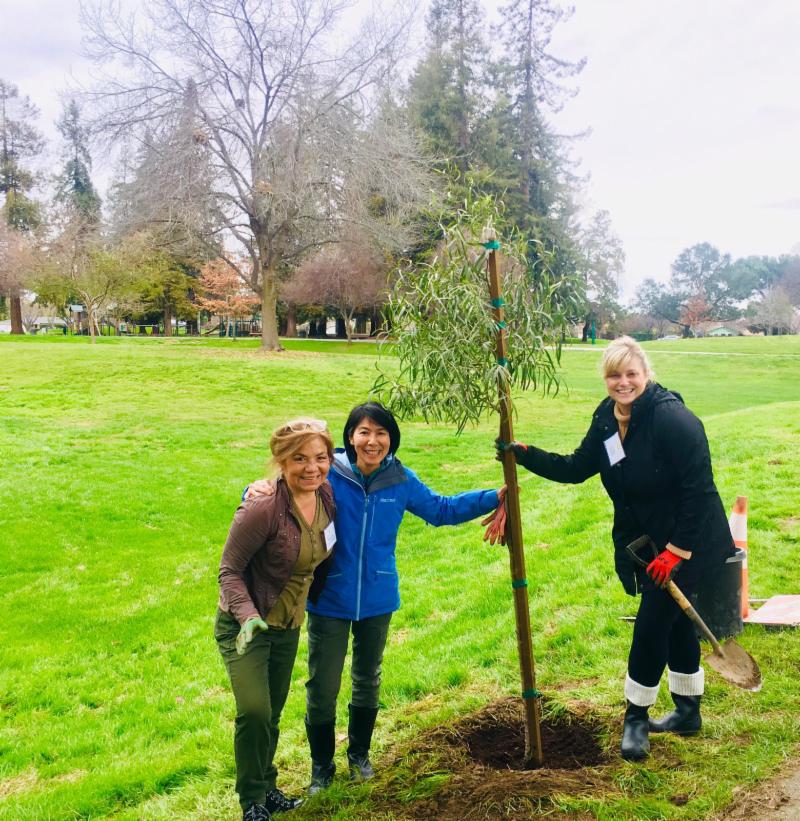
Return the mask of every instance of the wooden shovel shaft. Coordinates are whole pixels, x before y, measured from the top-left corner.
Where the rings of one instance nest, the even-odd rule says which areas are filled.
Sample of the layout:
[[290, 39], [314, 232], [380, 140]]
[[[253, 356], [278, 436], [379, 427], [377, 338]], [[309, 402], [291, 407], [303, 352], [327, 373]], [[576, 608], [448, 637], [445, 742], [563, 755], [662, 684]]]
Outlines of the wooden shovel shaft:
[[670, 579], [666, 586], [669, 592], [684, 612], [697, 627], [702, 631], [704, 635], [711, 644], [715, 653], [724, 658], [725, 654], [720, 644], [706, 624], [687, 598], [677, 586], [674, 581]]
[[[529, 695], [536, 690], [527, 584], [513, 586], [517, 637], [526, 720], [526, 761], [533, 761], [540, 766], [543, 762], [539, 698]], [[519, 582], [526, 579], [516, 462], [513, 451], [505, 451], [503, 462], [504, 479], [507, 487], [506, 500], [507, 514], [506, 539], [509, 551], [512, 581]], [[489, 252], [489, 286], [495, 320], [498, 324], [496, 354], [499, 362], [506, 362], [506, 343], [500, 281], [495, 250]], [[505, 442], [513, 442], [511, 387], [507, 383], [498, 387], [500, 400], [500, 439]]]

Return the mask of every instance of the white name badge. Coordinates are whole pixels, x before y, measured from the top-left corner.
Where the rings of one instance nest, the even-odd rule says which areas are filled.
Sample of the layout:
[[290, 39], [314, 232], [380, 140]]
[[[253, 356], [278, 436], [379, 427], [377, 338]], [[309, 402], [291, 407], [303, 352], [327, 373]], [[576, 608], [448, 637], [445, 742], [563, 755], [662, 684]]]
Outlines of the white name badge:
[[610, 465], [613, 466], [625, 458], [625, 455], [619, 434], [618, 432], [604, 441], [604, 445], [608, 456]]
[[323, 532], [327, 551], [330, 552], [333, 548], [337, 540], [334, 523], [332, 520]]

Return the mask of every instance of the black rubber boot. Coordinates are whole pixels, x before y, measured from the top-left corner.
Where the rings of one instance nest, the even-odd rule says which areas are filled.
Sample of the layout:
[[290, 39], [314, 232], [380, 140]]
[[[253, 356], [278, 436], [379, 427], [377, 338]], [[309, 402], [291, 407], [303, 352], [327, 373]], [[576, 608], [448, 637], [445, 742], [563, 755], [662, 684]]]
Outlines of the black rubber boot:
[[648, 708], [636, 705], [629, 701], [625, 714], [621, 747], [622, 758], [628, 760], [639, 760], [648, 756], [650, 747], [648, 737]]
[[333, 780], [336, 769], [333, 759], [335, 748], [335, 720], [324, 724], [313, 725], [306, 722], [306, 732], [310, 747], [312, 763], [311, 770], [311, 780], [308, 790], [309, 795], [313, 795], [330, 786]]
[[369, 759], [369, 750], [377, 714], [379, 708], [372, 708], [356, 707], [351, 704], [349, 708], [349, 724], [348, 731], [349, 743], [347, 755], [351, 780], [358, 781], [368, 780], [375, 775]]
[[670, 693], [676, 709], [659, 720], [649, 719], [649, 731], [655, 733], [671, 732], [683, 736], [691, 736], [698, 733], [702, 725], [702, 721], [700, 713], [700, 706], [701, 696], [688, 696]]

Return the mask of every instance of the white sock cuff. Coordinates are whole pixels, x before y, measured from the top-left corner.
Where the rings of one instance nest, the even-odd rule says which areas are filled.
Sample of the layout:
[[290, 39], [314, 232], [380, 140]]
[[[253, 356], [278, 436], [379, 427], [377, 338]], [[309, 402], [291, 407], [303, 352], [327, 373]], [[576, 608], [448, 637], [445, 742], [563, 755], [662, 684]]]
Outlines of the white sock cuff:
[[659, 689], [659, 683], [653, 687], [644, 686], [633, 680], [630, 675], [626, 675], [624, 688], [624, 692], [626, 699], [637, 706], [646, 707], [652, 706], [656, 701]]
[[677, 695], [690, 696], [699, 696], [704, 694], [704, 670], [701, 666], [698, 671], [694, 673], [681, 673], [668, 670], [668, 683], [670, 692]]

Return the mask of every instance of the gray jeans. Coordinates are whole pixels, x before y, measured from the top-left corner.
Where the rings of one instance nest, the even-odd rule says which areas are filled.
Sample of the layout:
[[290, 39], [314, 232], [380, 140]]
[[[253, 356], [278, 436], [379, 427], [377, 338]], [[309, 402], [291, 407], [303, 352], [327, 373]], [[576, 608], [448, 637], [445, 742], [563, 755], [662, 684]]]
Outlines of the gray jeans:
[[378, 708], [382, 660], [392, 614], [388, 613], [356, 621], [329, 617], [308, 613], [309, 678], [306, 684], [307, 722], [316, 725], [335, 721], [337, 701], [350, 633], [353, 637], [351, 670], [352, 688], [350, 703], [355, 707]]

